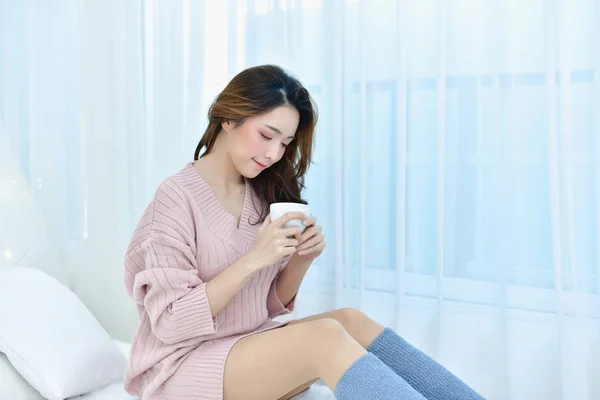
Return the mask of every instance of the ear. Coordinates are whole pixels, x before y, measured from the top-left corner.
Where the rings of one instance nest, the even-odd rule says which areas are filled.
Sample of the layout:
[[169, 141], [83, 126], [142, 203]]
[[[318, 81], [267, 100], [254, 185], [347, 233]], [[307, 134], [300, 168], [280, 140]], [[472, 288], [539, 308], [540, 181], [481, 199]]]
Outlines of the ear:
[[222, 122], [221, 126], [222, 128], [225, 132], [229, 132], [234, 126], [234, 124], [230, 121], [224, 121], [226, 122]]

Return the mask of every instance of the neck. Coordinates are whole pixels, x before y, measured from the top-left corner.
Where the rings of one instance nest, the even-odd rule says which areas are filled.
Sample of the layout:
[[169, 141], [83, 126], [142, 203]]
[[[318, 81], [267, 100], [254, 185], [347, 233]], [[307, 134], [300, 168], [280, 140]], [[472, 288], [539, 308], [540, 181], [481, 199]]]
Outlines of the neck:
[[202, 157], [195, 163], [195, 167], [205, 181], [213, 186], [227, 188], [237, 186], [243, 182], [243, 178], [233, 164], [229, 156], [225, 150], [223, 134], [219, 134], [215, 143], [209, 154]]

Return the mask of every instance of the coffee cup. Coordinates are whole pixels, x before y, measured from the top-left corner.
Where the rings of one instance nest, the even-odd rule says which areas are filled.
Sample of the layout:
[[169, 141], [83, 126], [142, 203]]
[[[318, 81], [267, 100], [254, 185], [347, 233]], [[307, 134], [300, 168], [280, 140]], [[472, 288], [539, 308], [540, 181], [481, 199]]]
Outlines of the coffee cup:
[[[301, 203], [283, 202], [278, 203], [274, 203], [270, 205], [270, 217], [272, 222], [274, 222], [285, 214], [289, 212], [300, 212], [306, 215], [307, 217], [311, 215], [309, 206]], [[295, 226], [299, 226], [303, 232], [305, 228], [302, 220], [298, 219], [293, 219], [284, 224], [284, 227], [287, 228]]]

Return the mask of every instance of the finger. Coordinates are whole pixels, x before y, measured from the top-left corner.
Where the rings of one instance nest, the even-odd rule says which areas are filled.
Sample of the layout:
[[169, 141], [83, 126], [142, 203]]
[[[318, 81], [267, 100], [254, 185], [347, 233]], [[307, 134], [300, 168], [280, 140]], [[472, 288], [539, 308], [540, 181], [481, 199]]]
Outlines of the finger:
[[313, 239], [313, 240], [306, 242], [297, 246], [297, 250], [300, 251], [310, 249], [315, 246], [319, 243], [319, 241]]
[[308, 232], [304, 233], [300, 236], [299, 243], [301, 244], [305, 243], [311, 239], [316, 235], [318, 234], [318, 232], [312, 231], [313, 232]]
[[322, 251], [325, 247], [327, 242], [323, 241], [317, 245], [311, 248], [303, 250], [301, 250], [295, 249], [297, 250], [297, 254], [301, 256], [313, 254]]
[[297, 251], [295, 247], [284, 247], [282, 253], [284, 256], [288, 256], [293, 254]]
[[294, 239], [286, 239], [283, 243], [285, 247], [292, 247], [296, 248], [298, 245], [298, 240]]
[[270, 214], [268, 215], [267, 216], [263, 222], [262, 226], [266, 227], [270, 225], [272, 223], [271, 219]]
[[311, 227], [307, 229], [303, 232], [301, 236], [300, 241], [301, 244], [307, 241], [322, 231], [322, 228], [319, 226], [311, 226]]
[[280, 233], [285, 237], [289, 237], [294, 236], [294, 237], [302, 235], [301, 234], [302, 230], [300, 227], [294, 226], [295, 227], [285, 228], [281, 229], [281, 231]]
[[313, 247], [319, 243], [324, 240], [324, 235], [320, 233], [316, 235], [311, 239], [305, 242], [298, 246], [298, 250], [304, 250]]
[[316, 217], [312, 216], [308, 216], [304, 222], [303, 222], [306, 227], [315, 225], [316, 221]]
[[305, 214], [300, 212], [288, 212], [281, 217], [274, 221], [273, 224], [274, 225], [278, 227], [282, 227], [283, 225], [291, 220], [296, 219], [304, 221], [307, 218]]

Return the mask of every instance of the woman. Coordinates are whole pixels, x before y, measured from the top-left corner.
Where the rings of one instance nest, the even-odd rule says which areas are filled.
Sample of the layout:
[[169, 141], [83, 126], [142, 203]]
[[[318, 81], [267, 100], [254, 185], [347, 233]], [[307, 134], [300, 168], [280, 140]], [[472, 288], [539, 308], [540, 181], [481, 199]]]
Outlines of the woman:
[[[277, 66], [260, 66], [245, 70], [236, 76], [216, 99], [209, 111], [209, 125], [196, 150], [194, 160], [161, 184], [137, 226], [126, 254], [125, 266], [126, 286], [138, 307], [140, 319], [131, 354], [125, 385], [128, 392], [149, 399], [266, 400], [292, 397], [321, 377], [340, 399], [477, 399], [482, 398], [438, 364], [362, 313], [352, 309], [342, 309], [284, 323], [274, 322], [271, 318], [292, 312], [297, 291], [308, 268], [325, 247], [324, 236], [314, 217], [292, 212], [273, 222], [268, 215], [268, 205], [275, 202], [302, 202], [303, 177], [310, 163], [314, 132], [317, 116], [309, 93], [296, 79]], [[304, 220], [305, 230], [283, 227], [291, 218]]]

